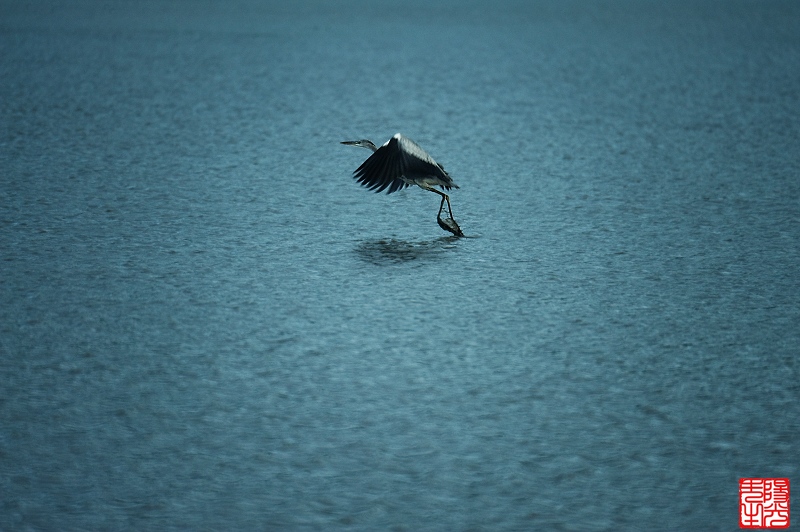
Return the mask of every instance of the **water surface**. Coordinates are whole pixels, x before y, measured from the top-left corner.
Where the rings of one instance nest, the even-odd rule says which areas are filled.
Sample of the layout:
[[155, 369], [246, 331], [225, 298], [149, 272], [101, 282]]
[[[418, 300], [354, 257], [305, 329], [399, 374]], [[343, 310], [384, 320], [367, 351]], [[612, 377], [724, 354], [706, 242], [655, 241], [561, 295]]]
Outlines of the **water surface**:
[[[419, 2], [400, 9], [387, 3], [230, 3], [150, 2], [120, 5], [90, 0], [0, 6], [0, 529], [237, 529], [736, 530], [738, 477], [798, 477], [800, 299], [800, 76], [800, 8], [793, 2]], [[443, 164], [461, 188], [452, 192], [453, 212], [468, 238], [452, 238], [435, 224], [439, 197], [415, 188], [387, 196], [368, 193], [349, 176], [369, 153], [338, 142], [365, 137], [380, 144], [399, 130], [418, 142]]]

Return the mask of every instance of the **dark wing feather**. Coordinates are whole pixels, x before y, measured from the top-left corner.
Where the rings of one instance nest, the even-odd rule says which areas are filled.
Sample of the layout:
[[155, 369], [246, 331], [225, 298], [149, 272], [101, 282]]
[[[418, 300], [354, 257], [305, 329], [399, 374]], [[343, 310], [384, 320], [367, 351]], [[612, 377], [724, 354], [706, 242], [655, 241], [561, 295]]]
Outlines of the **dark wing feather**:
[[402, 156], [401, 152], [397, 146], [397, 142], [395, 138], [391, 139], [395, 144], [395, 148], [392, 152], [391, 161], [392, 175], [396, 176], [393, 180], [386, 194], [390, 194], [398, 190], [401, 190], [411, 185], [400, 176], [404, 176], [402, 165]]
[[402, 158], [402, 175], [412, 180], [429, 177], [437, 178], [440, 182], [439, 185], [448, 190], [453, 187], [458, 188], [448, 174], [426, 151], [413, 141], [406, 137], [399, 137], [400, 147], [399, 152]]
[[375, 167], [377, 166], [381, 159], [374, 155], [378, 152], [374, 152], [373, 155], [366, 159], [358, 169], [354, 172], [354, 176], [361, 185], [366, 186], [370, 186], [370, 176], [374, 176], [376, 172]]
[[387, 151], [380, 162], [378, 171], [376, 175], [381, 177], [373, 184], [369, 188], [377, 193], [380, 192], [390, 185], [392, 178], [392, 151]]
[[426, 176], [440, 176], [442, 173], [440, 168], [434, 163], [407, 152], [402, 152], [403, 168], [403, 174], [411, 178]]
[[379, 148], [354, 172], [354, 176], [359, 183], [373, 191], [380, 192], [389, 187], [388, 194], [403, 188], [408, 185], [400, 178], [403, 174], [401, 166], [400, 156], [397, 139], [392, 138], [389, 142]]

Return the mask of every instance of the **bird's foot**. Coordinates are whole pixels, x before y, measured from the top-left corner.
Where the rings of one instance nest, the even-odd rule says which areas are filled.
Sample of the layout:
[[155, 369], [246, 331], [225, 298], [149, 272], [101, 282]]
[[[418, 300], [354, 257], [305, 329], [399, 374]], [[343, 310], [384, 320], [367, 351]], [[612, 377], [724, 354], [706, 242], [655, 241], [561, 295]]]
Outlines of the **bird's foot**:
[[437, 216], [437, 222], [441, 228], [452, 233], [456, 236], [461, 237], [465, 236], [458, 225], [454, 219], [450, 217], [442, 219], [441, 216]]

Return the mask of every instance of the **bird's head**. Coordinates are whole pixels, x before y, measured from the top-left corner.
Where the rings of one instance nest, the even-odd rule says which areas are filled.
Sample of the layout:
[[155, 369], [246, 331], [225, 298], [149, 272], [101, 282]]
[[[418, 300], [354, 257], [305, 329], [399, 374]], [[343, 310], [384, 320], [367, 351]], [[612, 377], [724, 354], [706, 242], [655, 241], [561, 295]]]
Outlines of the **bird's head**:
[[355, 146], [369, 149], [374, 152], [377, 151], [377, 147], [370, 140], [362, 139], [363, 140], [345, 141], [341, 142], [341, 144]]

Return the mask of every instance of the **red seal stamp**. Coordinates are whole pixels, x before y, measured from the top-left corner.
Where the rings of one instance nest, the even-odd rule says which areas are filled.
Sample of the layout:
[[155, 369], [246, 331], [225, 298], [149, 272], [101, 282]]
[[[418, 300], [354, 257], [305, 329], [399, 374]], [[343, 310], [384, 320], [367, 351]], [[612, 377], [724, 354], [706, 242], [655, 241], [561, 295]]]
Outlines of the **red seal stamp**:
[[739, 528], [766, 529], [773, 529], [788, 528], [790, 524], [790, 484], [788, 478], [741, 478], [739, 482]]

